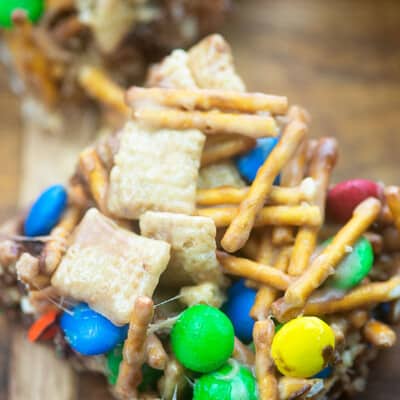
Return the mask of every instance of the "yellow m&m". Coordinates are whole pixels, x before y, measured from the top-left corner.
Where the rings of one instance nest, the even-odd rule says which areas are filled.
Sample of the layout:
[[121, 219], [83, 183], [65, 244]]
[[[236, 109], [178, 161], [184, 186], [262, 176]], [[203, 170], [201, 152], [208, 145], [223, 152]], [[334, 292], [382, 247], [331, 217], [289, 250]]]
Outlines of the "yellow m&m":
[[316, 317], [299, 317], [288, 322], [277, 332], [273, 340], [271, 351], [276, 366], [283, 375], [291, 377], [306, 378], [313, 376], [322, 370], [327, 364], [332, 356], [335, 344], [334, 334], [330, 326], [320, 319]]

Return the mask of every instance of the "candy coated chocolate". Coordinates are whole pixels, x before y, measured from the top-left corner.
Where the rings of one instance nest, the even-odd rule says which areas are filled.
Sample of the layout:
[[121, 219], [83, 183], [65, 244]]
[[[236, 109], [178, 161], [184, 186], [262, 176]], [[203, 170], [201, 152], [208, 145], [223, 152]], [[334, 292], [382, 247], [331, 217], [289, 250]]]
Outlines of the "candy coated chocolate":
[[251, 342], [254, 323], [254, 321], [249, 314], [255, 300], [256, 294], [256, 290], [246, 287], [244, 284], [244, 280], [238, 280], [228, 291], [228, 299], [222, 309], [230, 319], [233, 325], [235, 331], [235, 335], [242, 341], [245, 343]]
[[[351, 252], [345, 256], [336, 268], [334, 274], [327, 280], [326, 285], [334, 288], [346, 290], [350, 289], [358, 285], [369, 273], [374, 263], [374, 255], [372, 246], [368, 240], [364, 237], [361, 237], [352, 247]], [[330, 242], [328, 241], [324, 243]]]
[[[257, 140], [257, 145], [253, 149], [246, 153], [236, 158], [236, 166], [238, 169], [240, 174], [250, 183], [255, 179], [258, 170], [263, 164], [266, 159], [279, 141], [279, 138], [269, 138], [262, 138]], [[275, 179], [275, 184], [279, 184], [279, 176]]]
[[329, 217], [336, 222], [340, 223], [344, 223], [351, 218], [354, 210], [361, 202], [370, 197], [380, 198], [382, 195], [382, 188], [376, 182], [364, 179], [352, 179], [337, 184], [329, 190], [327, 198], [327, 212]]
[[73, 350], [81, 354], [89, 356], [103, 354], [115, 348], [115, 346], [123, 342], [126, 337], [128, 329], [127, 325], [120, 327], [113, 324], [103, 316], [93, 310], [86, 303], [80, 303], [72, 309], [71, 313], [64, 312], [60, 319], [60, 326], [64, 334], [67, 341]]
[[54, 226], [57, 224], [65, 209], [67, 204], [67, 193], [65, 189], [62, 185], [54, 185], [45, 190], [37, 199], [32, 206], [26, 219], [24, 225], [24, 232], [26, 236], [39, 236], [48, 235]]
[[325, 367], [332, 357], [335, 344], [335, 336], [330, 326], [320, 319], [316, 317], [299, 317], [288, 322], [278, 331], [274, 337], [271, 348], [271, 354], [278, 369], [285, 376], [300, 378], [308, 378], [318, 373]]
[[0, 3], [0, 27], [8, 28], [12, 27], [12, 15], [15, 10], [22, 10], [26, 12], [29, 20], [32, 22], [36, 22], [41, 16], [44, 10], [44, 0], [2, 0]]
[[258, 398], [256, 381], [250, 370], [233, 360], [232, 364], [227, 364], [217, 371], [203, 376], [195, 382], [193, 400], [257, 400]]
[[200, 304], [191, 307], [183, 311], [173, 328], [171, 332], [171, 341], [173, 352], [180, 363], [187, 368], [197, 372], [207, 373], [215, 370], [222, 366], [229, 358], [232, 354], [234, 345], [234, 330], [231, 322], [225, 314], [216, 308], [206, 305]]

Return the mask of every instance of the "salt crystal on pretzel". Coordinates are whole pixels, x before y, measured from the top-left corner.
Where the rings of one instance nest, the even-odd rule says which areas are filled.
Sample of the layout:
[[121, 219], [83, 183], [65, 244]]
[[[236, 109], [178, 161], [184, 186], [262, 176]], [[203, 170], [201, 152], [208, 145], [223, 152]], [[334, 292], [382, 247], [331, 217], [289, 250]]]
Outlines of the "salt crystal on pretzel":
[[[330, 177], [337, 160], [338, 145], [335, 139], [331, 138], [322, 138], [319, 141], [310, 164], [310, 175], [315, 181], [317, 185], [317, 194], [314, 203], [319, 207], [323, 222], [325, 210], [326, 192], [328, 188]], [[294, 276], [301, 275], [307, 267], [311, 256], [316, 246], [318, 233], [321, 226], [314, 227], [301, 227], [296, 237], [291, 262], [288, 270], [289, 274]]]
[[45, 274], [50, 275], [56, 270], [67, 248], [68, 238], [78, 223], [82, 215], [82, 210], [76, 206], [69, 206], [59, 222], [52, 230], [50, 234], [50, 240], [46, 242], [41, 257], [43, 260], [43, 269]]
[[373, 345], [377, 347], [382, 347], [384, 348], [391, 347], [396, 343], [397, 336], [394, 330], [387, 325], [381, 322], [374, 319], [370, 319], [365, 325], [363, 331], [365, 338]]
[[161, 342], [157, 336], [153, 333], [147, 335], [147, 338], [145, 343], [145, 347], [146, 363], [152, 368], [160, 370], [164, 370], [167, 364], [168, 360], [168, 356]]
[[140, 229], [143, 236], [168, 242], [171, 246], [171, 258], [167, 268], [162, 277], [162, 281], [170, 286], [191, 283], [201, 283], [207, 281], [211, 281], [223, 283], [224, 278], [215, 254], [216, 246], [215, 238], [216, 234], [216, 230], [215, 225], [212, 219], [198, 216], [189, 216], [181, 214], [154, 212], [149, 211], [140, 216]]
[[339, 231], [332, 241], [312, 263], [306, 271], [287, 288], [283, 299], [274, 304], [274, 313], [279, 320], [285, 319], [292, 312], [298, 313], [298, 309], [302, 308], [313, 291], [321, 285], [334, 270], [346, 253], [347, 246], [352, 246], [356, 241], [368, 228], [375, 220], [380, 213], [381, 203], [376, 198], [369, 198], [360, 204], [354, 211], [352, 219]]
[[169, 260], [170, 245], [165, 242], [141, 237], [117, 226], [114, 222], [95, 209], [89, 209], [77, 228], [71, 244], [52, 278], [52, 285], [63, 294], [88, 303], [93, 309], [110, 319], [114, 324], [121, 325], [129, 322], [133, 308], [136, 297], [144, 295], [151, 297], [161, 274], [165, 269]]
[[81, 67], [78, 73], [78, 81], [82, 87], [91, 97], [112, 108], [123, 115], [130, 116], [131, 112], [130, 108], [125, 104], [124, 97], [124, 90], [107, 76], [106, 73], [95, 67], [86, 65]]
[[222, 187], [226, 186], [236, 188], [240, 188], [245, 186], [245, 183], [240, 176], [233, 162], [231, 161], [222, 162], [200, 168], [199, 173], [197, 184], [197, 189], [198, 189], [196, 197], [197, 204], [199, 204], [198, 201], [199, 191], [214, 188]]
[[221, 35], [215, 34], [207, 37], [191, 48], [188, 52], [188, 57], [187, 64], [198, 87], [210, 89], [223, 89], [239, 91], [245, 91], [245, 86], [243, 82], [236, 72], [234, 67], [233, 58], [229, 44], [224, 39]]
[[262, 166], [260, 168], [255, 179], [252, 184], [250, 189], [240, 206], [239, 211], [229, 226], [221, 242], [224, 249], [230, 252], [234, 252], [243, 247], [249, 236], [255, 222], [256, 218], [263, 206], [271, 189], [274, 180], [281, 169], [294, 153], [303, 139], [306, 132], [306, 126], [300, 122], [296, 120], [290, 122], [285, 129], [282, 137]]
[[153, 316], [153, 302], [150, 297], [142, 296], [138, 296], [132, 305], [132, 312], [130, 320], [128, 335], [123, 347], [123, 359], [120, 365], [118, 376], [115, 388], [116, 393], [124, 399], [130, 399], [137, 398], [137, 388], [140, 384], [142, 380], [142, 373], [141, 369], [145, 359], [145, 345], [147, 337], [147, 330]]
[[260, 400], [278, 400], [279, 398], [278, 385], [277, 376], [272, 358], [270, 352], [275, 330], [275, 325], [271, 319], [268, 319], [256, 322], [253, 329], [253, 337], [256, 355], [255, 362], [255, 371], [257, 379]]
[[[308, 225], [312, 226], [321, 224], [321, 216], [319, 208], [315, 206], [310, 206], [305, 204], [300, 206], [266, 206], [259, 211], [254, 222], [254, 227], [259, 227], [269, 225], [291, 225], [295, 226]], [[232, 224], [239, 212], [239, 208], [230, 206], [230, 207], [201, 208], [196, 211], [197, 215], [208, 217], [213, 219], [217, 227], [224, 227]]]
[[[290, 187], [272, 186], [270, 194], [268, 198], [268, 204], [277, 205], [295, 205], [305, 201], [311, 201], [314, 197], [316, 193], [316, 186], [314, 180], [311, 178], [305, 178], [299, 186], [295, 187]], [[198, 189], [196, 197], [197, 204], [201, 206], [207, 206], [233, 204], [240, 204], [246, 195], [249, 189], [248, 187], [237, 188], [228, 185], [209, 189]]]
[[[201, 161], [201, 165], [205, 166], [229, 159], [235, 156], [245, 153], [253, 148], [256, 144], [256, 140], [252, 138], [244, 136], [231, 134], [229, 135], [224, 135], [220, 134], [218, 135], [208, 136], [202, 156]], [[221, 140], [213, 142], [211, 140], [212, 137], [220, 137], [223, 136], [225, 140]]]
[[134, 86], [127, 91], [126, 96], [127, 103], [134, 109], [140, 108], [142, 102], [152, 102], [163, 106], [181, 109], [188, 111], [217, 109], [224, 110], [231, 110], [244, 113], [256, 113], [262, 111], [267, 111], [273, 114], [283, 114], [287, 113], [288, 103], [287, 97], [283, 96], [278, 96], [261, 93], [253, 93], [224, 90], [225, 89], [190, 89], [143, 88]]
[[185, 286], [180, 289], [179, 296], [180, 301], [189, 307], [198, 304], [206, 304], [218, 308], [220, 308], [226, 300], [226, 296], [220, 286], [214, 282], [206, 282], [197, 285], [191, 286]]
[[357, 287], [340, 298], [332, 299], [310, 299], [305, 306], [304, 311], [306, 315], [322, 316], [323, 315], [339, 313], [349, 311], [360, 308], [371, 306], [377, 303], [382, 303], [392, 301], [400, 298], [400, 276], [397, 275], [386, 281], [370, 283]]
[[107, 214], [107, 204], [106, 206], [108, 183], [109, 179], [108, 174], [99, 157], [95, 149], [90, 147], [81, 152], [79, 159], [79, 171], [85, 179], [88, 185], [91, 194], [99, 209], [105, 214]]
[[110, 175], [110, 182], [108, 194], [108, 208], [111, 213], [122, 218], [135, 219], [148, 210], [161, 211], [167, 211], [188, 214], [194, 213], [196, 185], [201, 154], [205, 138], [199, 130], [189, 130], [184, 133], [165, 129], [154, 131], [141, 128], [136, 123], [128, 122], [123, 130], [119, 150], [115, 157], [115, 164]]
[[244, 277], [270, 286], [280, 290], [286, 290], [291, 282], [291, 278], [284, 273], [272, 267], [243, 258], [236, 257], [220, 251], [217, 251], [217, 256], [219, 261], [228, 274]]
[[134, 109], [133, 114], [135, 120], [141, 123], [154, 128], [161, 128], [179, 130], [186, 130], [197, 129], [208, 135], [224, 133], [229, 134], [239, 134], [253, 138], [257, 138], [269, 136], [274, 137], [278, 135], [278, 129], [274, 118], [268, 115], [254, 114], [237, 114], [214, 111], [196, 111], [186, 112], [173, 109], [169, 109], [150, 108], [140, 108]]

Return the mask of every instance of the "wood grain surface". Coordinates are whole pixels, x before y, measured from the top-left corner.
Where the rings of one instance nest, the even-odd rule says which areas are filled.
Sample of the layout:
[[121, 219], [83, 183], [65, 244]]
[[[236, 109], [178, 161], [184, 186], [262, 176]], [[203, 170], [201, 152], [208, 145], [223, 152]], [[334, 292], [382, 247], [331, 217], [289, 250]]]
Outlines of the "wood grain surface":
[[[222, 32], [232, 44], [238, 69], [248, 84], [248, 89], [288, 95], [290, 102], [304, 105], [311, 111], [313, 118], [312, 132], [315, 136], [332, 135], [338, 137], [341, 145], [340, 163], [335, 173], [336, 180], [348, 177], [364, 177], [400, 184], [398, 152], [400, 148], [400, 1], [365, 1], [284, 0], [240, 0], [234, 15], [228, 22]], [[82, 376], [74, 389], [59, 383], [56, 377], [50, 378], [51, 372], [46, 370], [46, 361], [42, 360], [35, 366], [35, 351], [29, 350], [18, 328], [10, 324], [0, 314], [0, 399], [24, 400], [24, 395], [15, 395], [16, 390], [26, 390], [9, 383], [19, 374], [32, 376], [25, 381], [33, 387], [32, 379], [46, 373], [49, 381], [62, 390], [71, 392], [71, 398], [104, 400], [109, 398], [102, 379], [91, 375]], [[20, 149], [21, 141], [18, 102], [7, 89], [7, 76], [0, 71], [0, 220], [15, 211], [20, 171]], [[373, 372], [367, 391], [357, 399], [367, 400], [396, 400], [400, 398], [400, 344], [397, 348], [382, 353], [378, 361], [373, 364]], [[26, 368], [15, 369], [15, 356], [10, 363], [10, 355], [18, 351], [27, 352], [21, 362]], [[42, 400], [58, 398], [50, 395]], [[40, 373], [35, 368], [44, 369]]]

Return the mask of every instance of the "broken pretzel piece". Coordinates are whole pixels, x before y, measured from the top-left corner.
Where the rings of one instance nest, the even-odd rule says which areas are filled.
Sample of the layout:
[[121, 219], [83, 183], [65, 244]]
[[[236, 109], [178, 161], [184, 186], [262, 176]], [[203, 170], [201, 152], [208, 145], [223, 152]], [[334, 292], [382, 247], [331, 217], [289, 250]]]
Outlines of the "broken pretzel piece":
[[136, 298], [132, 311], [132, 315], [130, 321], [128, 335], [123, 347], [123, 359], [120, 365], [118, 377], [115, 388], [116, 392], [121, 398], [126, 399], [137, 398], [137, 388], [140, 384], [142, 380], [142, 373], [141, 368], [145, 360], [145, 346], [147, 335], [147, 330], [153, 316], [153, 301], [148, 297], [144, 296], [140, 296]]

